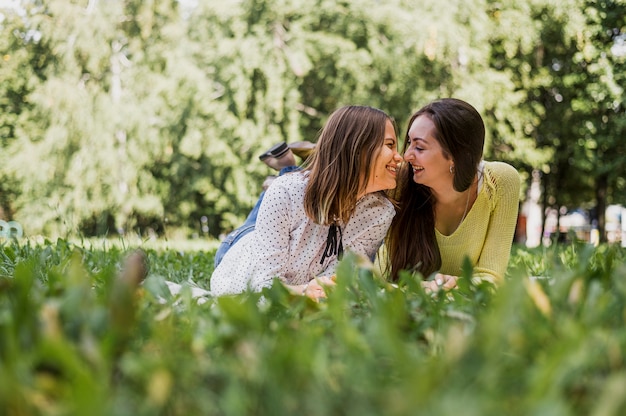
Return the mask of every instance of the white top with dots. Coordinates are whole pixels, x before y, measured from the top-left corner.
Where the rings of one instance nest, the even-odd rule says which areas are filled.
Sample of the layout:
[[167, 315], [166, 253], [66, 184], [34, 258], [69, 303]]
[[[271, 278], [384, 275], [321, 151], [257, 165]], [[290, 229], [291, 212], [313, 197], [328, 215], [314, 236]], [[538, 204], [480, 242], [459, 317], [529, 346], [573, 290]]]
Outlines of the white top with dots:
[[[266, 192], [259, 210], [255, 230], [244, 236], [230, 248], [212, 275], [210, 283], [212, 296], [241, 293], [247, 290], [258, 291], [271, 285], [275, 277], [280, 278], [283, 283], [293, 285], [305, 284], [316, 276], [329, 276], [334, 274], [338, 261], [336, 256], [327, 257], [322, 265], [320, 264], [326, 244], [329, 227], [317, 224], [307, 217], [303, 208], [304, 193], [308, 179], [302, 171], [283, 175], [274, 180]], [[360, 199], [350, 220], [342, 229], [344, 250], [353, 252], [373, 258], [381, 244], [395, 214], [395, 210], [391, 202], [381, 193], [370, 193]]]

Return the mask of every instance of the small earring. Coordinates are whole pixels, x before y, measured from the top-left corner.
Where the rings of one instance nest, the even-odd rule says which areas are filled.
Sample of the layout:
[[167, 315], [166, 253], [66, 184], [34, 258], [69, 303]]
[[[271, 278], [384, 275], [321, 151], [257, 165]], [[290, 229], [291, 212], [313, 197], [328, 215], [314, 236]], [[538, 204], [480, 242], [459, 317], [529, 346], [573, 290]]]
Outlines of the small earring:
[[454, 165], [450, 165], [450, 174], [454, 174]]

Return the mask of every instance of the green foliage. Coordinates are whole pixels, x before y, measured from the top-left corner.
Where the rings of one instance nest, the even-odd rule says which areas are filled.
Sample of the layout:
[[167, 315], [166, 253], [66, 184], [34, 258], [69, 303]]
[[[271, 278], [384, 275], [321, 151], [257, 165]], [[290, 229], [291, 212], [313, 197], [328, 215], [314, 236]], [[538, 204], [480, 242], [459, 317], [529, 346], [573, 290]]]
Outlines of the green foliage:
[[279, 0], [194, 2], [121, 0], [79, 2], [51, 1], [19, 2], [22, 8], [2, 8], [0, 19], [0, 218], [20, 220], [28, 235], [70, 236], [199, 234], [203, 216], [213, 238], [239, 225], [256, 201], [264, 177], [271, 172], [256, 156], [279, 141], [314, 140], [331, 111], [344, 104], [366, 104], [384, 109], [396, 119], [402, 136], [411, 113], [433, 98], [455, 96], [473, 103], [485, 118], [487, 130], [486, 158], [511, 162], [528, 179], [533, 170], [542, 171], [548, 203], [555, 206], [588, 204], [621, 203], [624, 187], [624, 54], [613, 52], [626, 35], [625, 0], [448, 1], [443, 8], [438, 1], [370, 0], [330, 1]]
[[[38, 245], [7, 242], [0, 247], [0, 404], [6, 414], [340, 414], [500, 414], [619, 415], [626, 409], [623, 392], [626, 306], [625, 251], [617, 246], [560, 245], [543, 250], [514, 247], [509, 281], [496, 291], [489, 283], [473, 284], [467, 268], [458, 289], [445, 295], [427, 295], [414, 275], [404, 274], [398, 287], [382, 282], [364, 262], [347, 254], [337, 271], [337, 285], [322, 304], [289, 293], [278, 283], [263, 292], [198, 301], [191, 294], [192, 285], [208, 288], [213, 252], [147, 251], [151, 266], [150, 276], [135, 293], [115, 279], [124, 254], [123, 250], [86, 248], [59, 240]], [[183, 284], [183, 291], [174, 297], [165, 288], [165, 278]]]
[[491, 57], [492, 65], [510, 73], [510, 79], [526, 96], [519, 109], [525, 120], [521, 126], [527, 136], [534, 138], [537, 157], [544, 148], [544, 157], [528, 158], [529, 168], [543, 171], [543, 183], [547, 202], [558, 209], [562, 206], [596, 205], [599, 216], [600, 234], [604, 236], [604, 212], [608, 203], [622, 203], [624, 156], [625, 152], [623, 140], [625, 103], [624, 98], [624, 66], [626, 54], [617, 52], [616, 47], [626, 30], [626, 1], [596, 1], [570, 0], [558, 2], [540, 0], [529, 2], [493, 2], [492, 17], [500, 29], [493, 37], [494, 51]]

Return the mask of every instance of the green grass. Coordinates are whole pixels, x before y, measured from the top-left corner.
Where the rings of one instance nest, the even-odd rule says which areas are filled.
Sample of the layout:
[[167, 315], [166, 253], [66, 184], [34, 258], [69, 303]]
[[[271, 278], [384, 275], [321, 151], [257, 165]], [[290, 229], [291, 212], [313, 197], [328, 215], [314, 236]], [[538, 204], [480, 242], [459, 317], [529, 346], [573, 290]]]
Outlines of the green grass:
[[212, 299], [199, 305], [188, 289], [173, 298], [164, 286], [165, 279], [208, 288], [215, 248], [194, 251], [144, 247], [151, 263], [150, 276], [136, 293], [115, 278], [128, 246], [84, 244], [58, 240], [54, 242], [0, 242], [0, 409], [6, 415], [298, 415], [617, 415], [626, 414], [626, 328], [626, 250], [613, 246], [568, 245], [534, 249], [514, 247], [507, 284], [496, 291], [487, 284], [476, 285], [466, 278], [458, 289], [443, 297], [425, 294], [415, 276], [405, 275], [399, 289], [382, 282], [359, 260], [347, 255], [337, 272], [338, 284], [321, 304], [288, 293], [279, 284], [262, 293]]

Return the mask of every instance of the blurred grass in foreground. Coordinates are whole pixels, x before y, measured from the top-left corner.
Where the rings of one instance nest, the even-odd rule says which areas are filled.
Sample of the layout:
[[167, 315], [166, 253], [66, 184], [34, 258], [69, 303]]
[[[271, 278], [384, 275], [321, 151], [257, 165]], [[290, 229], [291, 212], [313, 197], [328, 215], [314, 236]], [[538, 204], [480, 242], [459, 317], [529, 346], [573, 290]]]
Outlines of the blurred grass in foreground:
[[[475, 285], [465, 278], [458, 289], [442, 297], [424, 294], [417, 278], [406, 273], [398, 289], [375, 277], [366, 263], [348, 254], [337, 272], [338, 284], [322, 304], [289, 294], [278, 284], [263, 293], [197, 301], [190, 296], [193, 285], [208, 289], [214, 250], [188, 251], [146, 248], [151, 265], [149, 277], [138, 291], [122, 285], [115, 279], [127, 247], [83, 245], [61, 240], [39, 243], [0, 242], [0, 407], [6, 415], [187, 415], [312, 414], [407, 415], [617, 415], [626, 414], [626, 328], [626, 250], [613, 246], [573, 245], [534, 249], [515, 247], [510, 265], [511, 279], [497, 292], [488, 284]], [[178, 296], [169, 295], [164, 280], [181, 282], [185, 290]]]

